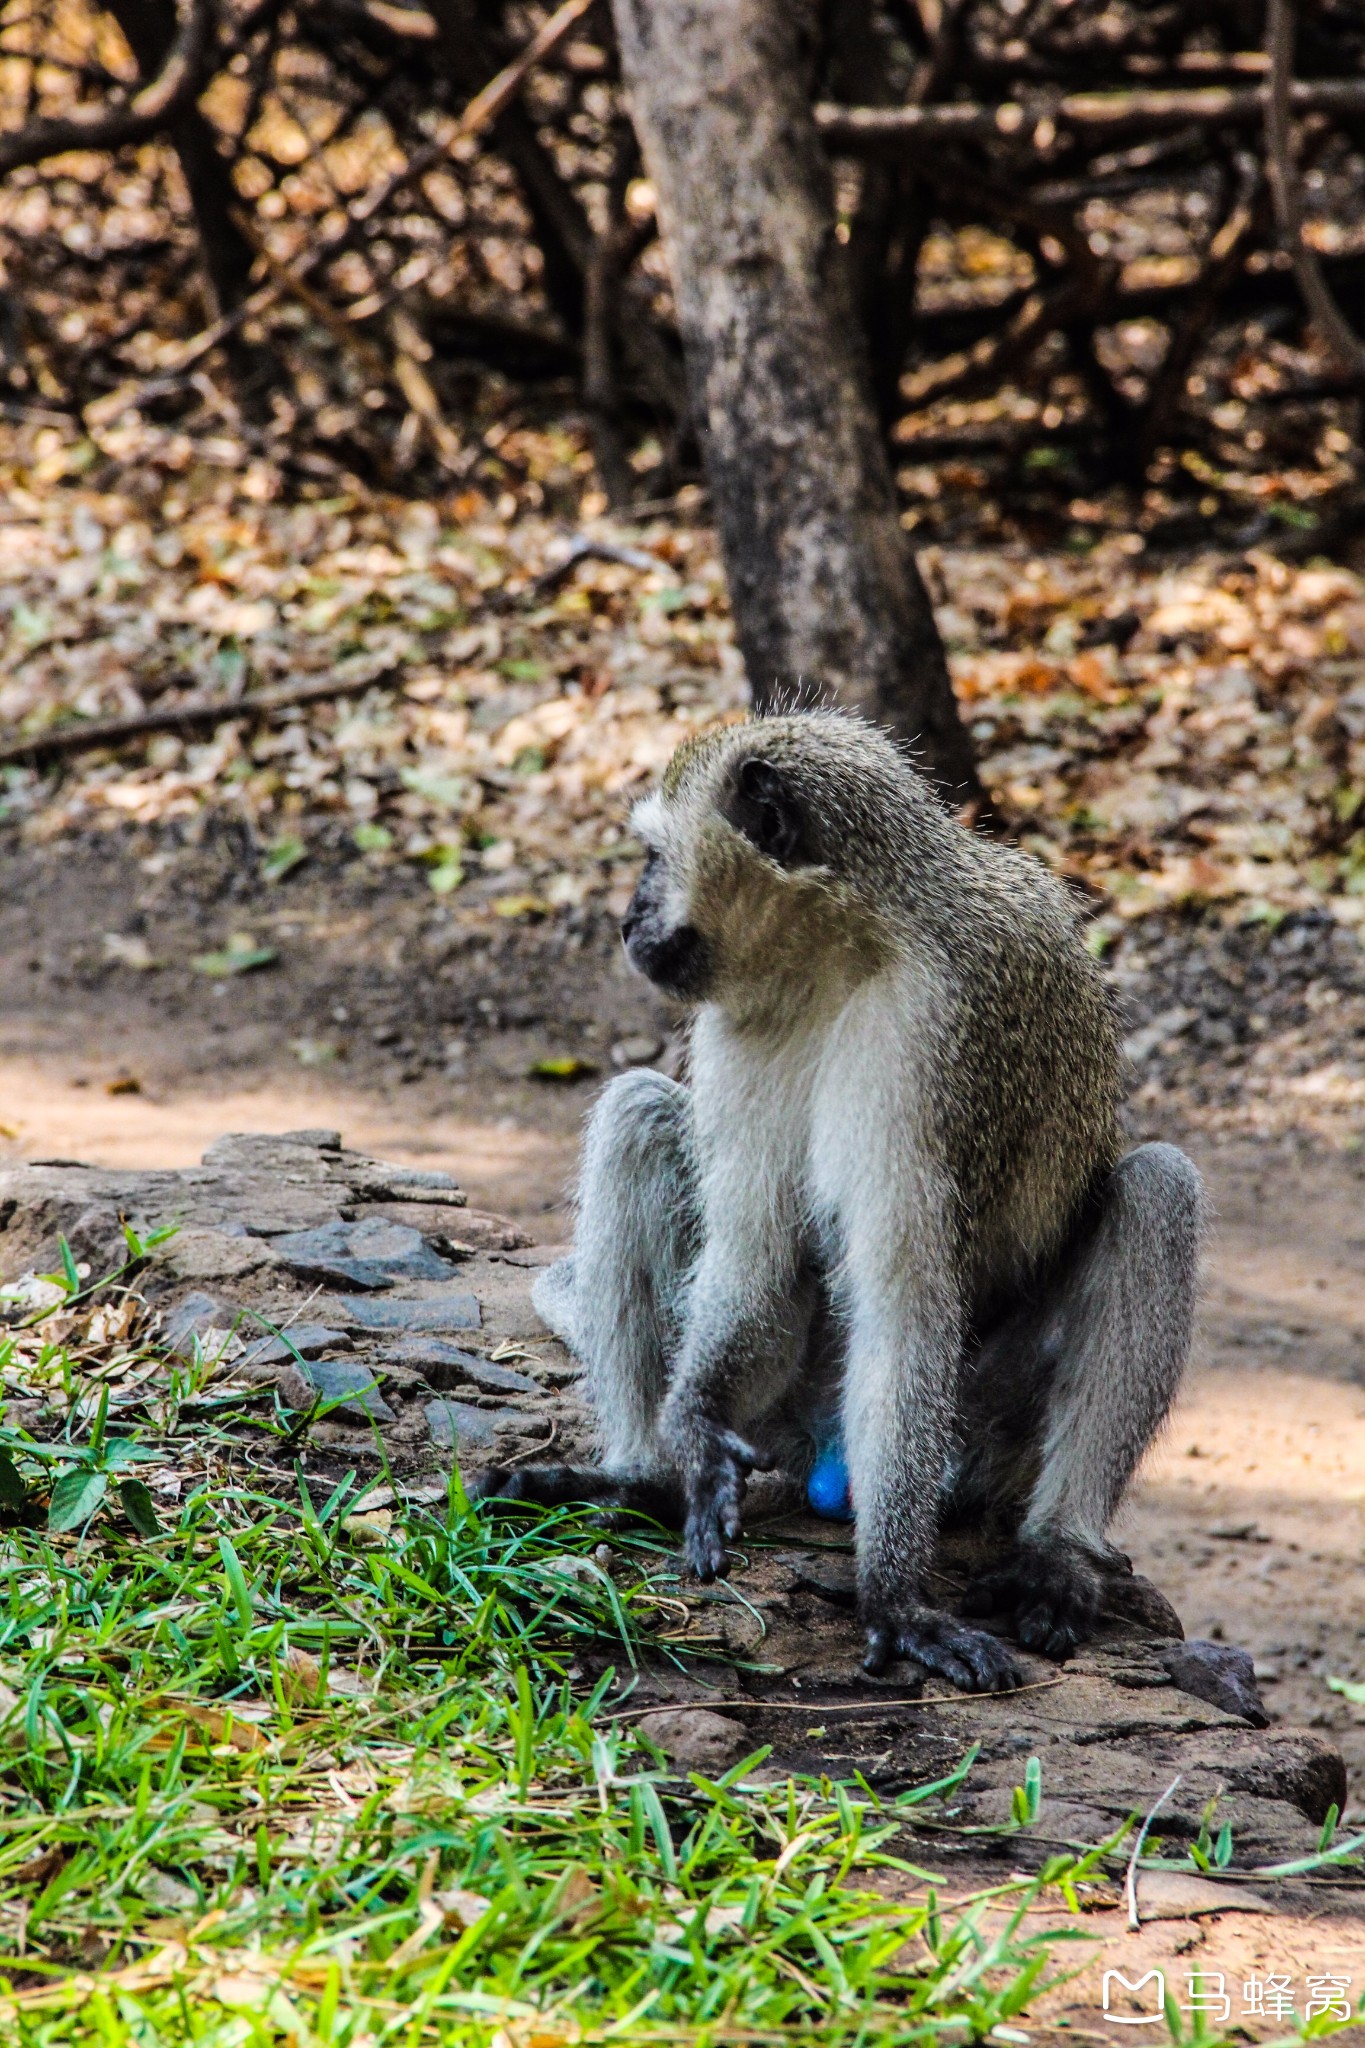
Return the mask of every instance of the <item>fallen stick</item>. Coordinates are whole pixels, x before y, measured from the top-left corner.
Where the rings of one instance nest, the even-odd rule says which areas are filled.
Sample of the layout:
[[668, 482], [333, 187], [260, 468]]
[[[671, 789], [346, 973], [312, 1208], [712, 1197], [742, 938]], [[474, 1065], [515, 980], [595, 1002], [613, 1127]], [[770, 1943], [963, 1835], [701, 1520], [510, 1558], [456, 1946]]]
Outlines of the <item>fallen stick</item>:
[[0, 766], [26, 761], [32, 765], [104, 747], [116, 748], [129, 741], [162, 732], [209, 728], [238, 721], [260, 722], [292, 708], [332, 698], [344, 698], [393, 683], [400, 672], [391, 667], [369, 677], [320, 679], [238, 698], [195, 698], [131, 715], [59, 726], [31, 736], [0, 743]]

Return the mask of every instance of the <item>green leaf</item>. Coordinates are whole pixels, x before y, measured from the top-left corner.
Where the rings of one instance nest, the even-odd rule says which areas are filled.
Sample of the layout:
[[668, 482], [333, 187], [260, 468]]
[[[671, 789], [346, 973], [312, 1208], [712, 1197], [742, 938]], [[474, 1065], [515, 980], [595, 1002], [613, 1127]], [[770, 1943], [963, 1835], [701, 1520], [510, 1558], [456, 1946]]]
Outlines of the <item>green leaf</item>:
[[303, 840], [297, 836], [287, 835], [273, 842], [263, 858], [261, 865], [262, 878], [268, 882], [279, 881], [309, 857], [309, 849]]
[[464, 868], [460, 852], [452, 847], [442, 847], [429, 867], [427, 879], [431, 890], [439, 895], [452, 893], [464, 879]]
[[65, 1236], [59, 1236], [58, 1241], [61, 1256], [64, 1282], [69, 1292], [74, 1295], [80, 1292], [81, 1280], [73, 1254]]
[[1231, 1822], [1224, 1822], [1214, 1846], [1213, 1859], [1217, 1869], [1226, 1869], [1230, 1865], [1233, 1849], [1233, 1834]]
[[528, 1071], [531, 1078], [555, 1082], [570, 1082], [591, 1078], [599, 1072], [599, 1067], [593, 1061], [576, 1056], [556, 1056], [542, 1059], [533, 1063]]
[[1334, 1802], [1329, 1808], [1324, 1821], [1319, 1843], [1319, 1850], [1325, 1852], [1330, 1849], [1340, 1816], [1339, 1806]]
[[154, 1538], [162, 1533], [152, 1497], [145, 1483], [135, 1478], [119, 1481], [118, 1491], [124, 1512], [138, 1535], [148, 1539]]
[[1030, 1756], [1026, 1766], [1024, 1784], [1027, 1806], [1027, 1818], [1031, 1822], [1036, 1820], [1041, 1807], [1042, 1789], [1042, 1776], [1040, 1759], [1036, 1756]]
[[409, 791], [442, 808], [458, 812], [469, 807], [474, 786], [468, 778], [446, 775], [418, 769], [402, 769], [400, 773], [400, 780]]
[[108, 1482], [106, 1473], [76, 1466], [64, 1473], [54, 1485], [49, 1503], [48, 1528], [51, 1533], [63, 1533], [84, 1526], [103, 1502], [107, 1489]]
[[118, 1437], [109, 1439], [104, 1448], [104, 1464], [109, 1469], [117, 1471], [139, 1463], [158, 1462], [161, 1455], [155, 1450], [130, 1438]]
[[103, 1449], [109, 1406], [110, 1390], [107, 1381], [101, 1388], [90, 1437], [90, 1450], [98, 1460]]
[[251, 1593], [235, 1548], [228, 1537], [219, 1535], [218, 1545], [231, 1598], [242, 1628], [249, 1630], [254, 1623], [255, 1615]]
[[363, 853], [388, 851], [394, 843], [393, 833], [386, 827], [378, 823], [363, 821], [355, 826], [351, 836], [355, 847]]
[[16, 1466], [7, 1453], [0, 1451], [0, 1509], [11, 1511], [21, 1511], [26, 1502], [27, 1494], [22, 1478]]
[[1352, 1703], [1358, 1705], [1365, 1705], [1365, 1682], [1349, 1681], [1330, 1675], [1326, 1680], [1328, 1689], [1340, 1695]]
[[220, 951], [195, 956], [190, 963], [195, 971], [211, 978], [227, 978], [272, 964], [279, 958], [275, 948], [267, 946], [235, 948], [231, 946]]

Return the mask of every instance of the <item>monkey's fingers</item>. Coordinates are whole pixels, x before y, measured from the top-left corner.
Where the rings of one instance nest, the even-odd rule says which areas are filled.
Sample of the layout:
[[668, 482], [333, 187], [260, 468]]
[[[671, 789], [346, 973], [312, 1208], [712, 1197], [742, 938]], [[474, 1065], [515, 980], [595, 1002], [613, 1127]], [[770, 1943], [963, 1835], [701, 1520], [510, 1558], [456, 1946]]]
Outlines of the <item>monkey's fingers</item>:
[[733, 1431], [727, 1429], [720, 1431], [718, 1439], [720, 1446], [734, 1461], [741, 1471], [746, 1474], [752, 1471], [772, 1471], [778, 1462], [774, 1455], [753, 1445]]
[[684, 1535], [684, 1558], [690, 1572], [704, 1584], [729, 1575], [730, 1563], [723, 1536], [714, 1513], [709, 1510], [699, 1513], [694, 1510], [688, 1517]]

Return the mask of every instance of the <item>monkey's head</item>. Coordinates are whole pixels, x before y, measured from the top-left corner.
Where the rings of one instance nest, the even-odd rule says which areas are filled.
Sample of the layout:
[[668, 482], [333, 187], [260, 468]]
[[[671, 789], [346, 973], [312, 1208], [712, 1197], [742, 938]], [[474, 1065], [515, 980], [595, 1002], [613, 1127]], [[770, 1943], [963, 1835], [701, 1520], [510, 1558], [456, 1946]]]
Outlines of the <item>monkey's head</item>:
[[835, 713], [821, 712], [752, 720], [687, 742], [674, 754], [658, 791], [636, 806], [631, 823], [646, 849], [646, 864], [621, 928], [628, 956], [638, 971], [674, 996], [729, 1005], [769, 993], [796, 1005], [835, 978], [844, 986], [881, 966], [889, 948], [887, 860], [903, 861], [907, 843], [906, 817], [934, 799], [889, 741], [861, 721]]

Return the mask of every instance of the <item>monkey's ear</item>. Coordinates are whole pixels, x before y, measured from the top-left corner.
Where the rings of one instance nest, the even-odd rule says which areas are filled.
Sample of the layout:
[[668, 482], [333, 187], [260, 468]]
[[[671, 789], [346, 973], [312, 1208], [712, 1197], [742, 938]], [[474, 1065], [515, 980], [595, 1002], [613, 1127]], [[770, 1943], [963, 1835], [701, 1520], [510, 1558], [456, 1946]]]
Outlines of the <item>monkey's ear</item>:
[[741, 763], [728, 801], [722, 806], [723, 816], [762, 853], [784, 866], [792, 866], [805, 857], [806, 826], [797, 798], [777, 766], [761, 758], [748, 758]]

